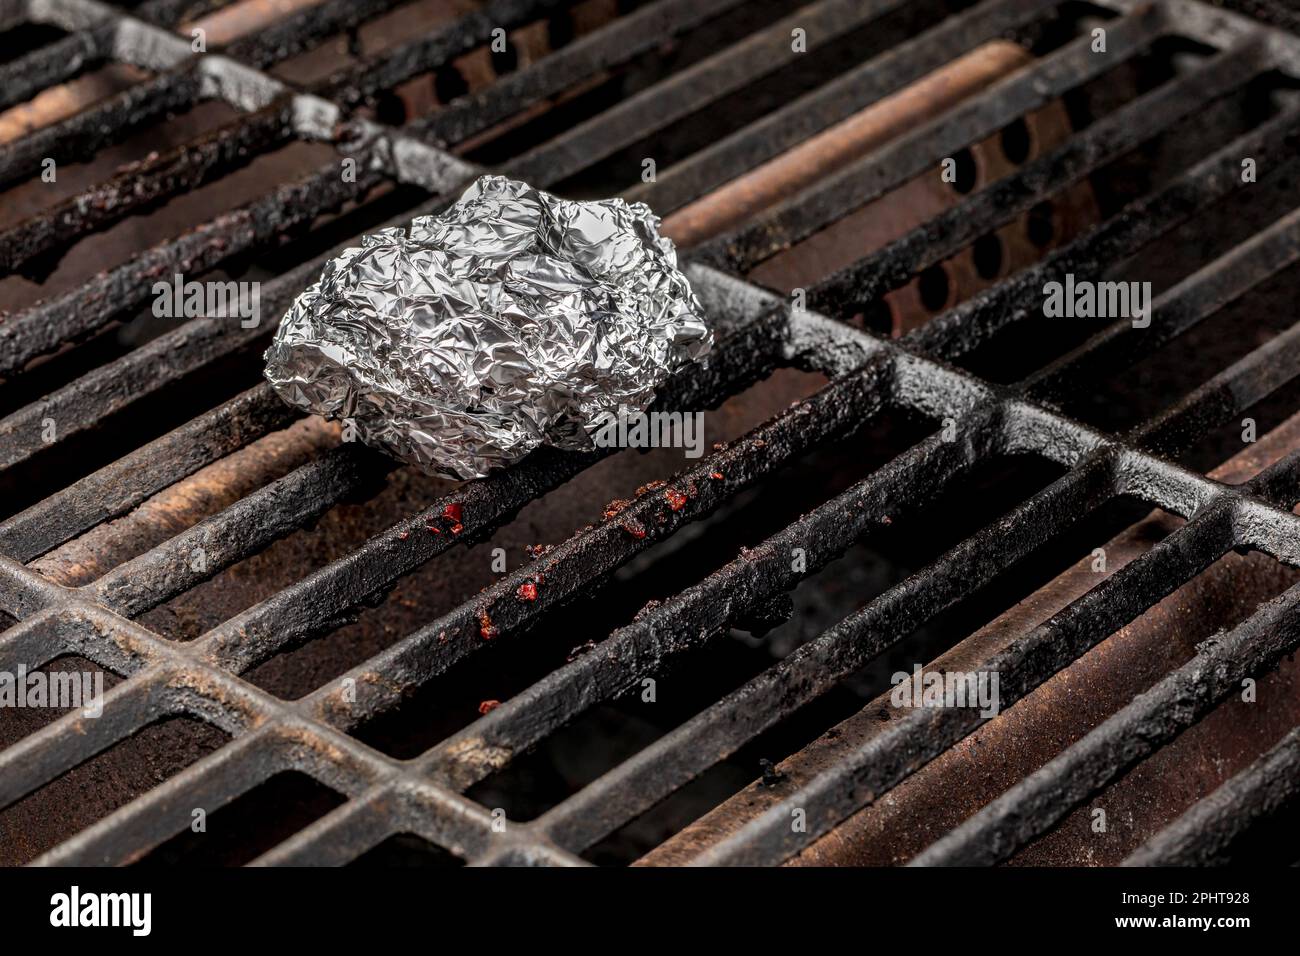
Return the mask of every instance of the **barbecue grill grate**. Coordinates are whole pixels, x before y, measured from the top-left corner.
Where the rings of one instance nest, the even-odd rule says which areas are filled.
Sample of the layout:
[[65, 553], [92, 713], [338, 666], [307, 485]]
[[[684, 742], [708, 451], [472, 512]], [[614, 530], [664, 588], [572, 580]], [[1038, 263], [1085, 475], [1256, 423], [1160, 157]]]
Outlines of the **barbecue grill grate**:
[[[581, 864], [583, 852], [866, 663], [876, 654], [1115, 496], [1130, 495], [1188, 519], [1185, 525], [992, 660], [1005, 708], [1232, 549], [1253, 549], [1300, 567], [1300, 454], [1292, 454], [1244, 486], [1226, 486], [1165, 457], [1287, 383], [1300, 367], [1300, 324], [1275, 337], [1127, 436], [1108, 435], [1055, 411], [1053, 401], [1101, 371], [1138, 360], [1293, 263], [1300, 254], [1300, 210], [1290, 213], [1158, 297], [1147, 330], [1122, 320], [1013, 387], [991, 384], [950, 364], [1040, 308], [1043, 281], [1066, 272], [1091, 272], [1134, 253], [1240, 187], [1242, 156], [1267, 169], [1298, 153], [1300, 112], [1290, 106], [1086, 234], [896, 342], [826, 317], [734, 277], [1168, 35], [1184, 36], [1217, 51], [1204, 65], [1161, 86], [808, 292], [810, 309], [843, 317], [1220, 97], [1271, 71], [1300, 77], [1300, 40], [1277, 29], [1194, 2], [1101, 0], [1114, 13], [1103, 58], [1081, 37], [699, 251], [688, 268], [722, 343], [711, 369], [669, 386], [667, 408], [712, 404], [781, 365], [833, 375], [825, 388], [669, 480], [686, 500], [649, 493], [350, 671], [342, 680], [286, 703], [240, 676], [455, 545], [483, 538], [532, 500], [591, 465], [598, 456], [542, 450], [513, 470], [467, 485], [187, 645], [168, 640], [133, 620], [319, 515], [373, 477], [375, 460], [344, 444], [82, 587], [58, 586], [26, 564], [294, 418], [260, 385], [0, 523], [0, 608], [19, 621], [0, 635], [0, 669], [34, 668], [76, 653], [121, 676], [97, 721], [67, 714], [0, 753], [0, 808], [9, 805], [165, 716], [195, 717], [232, 735], [220, 749], [43, 855], [44, 863], [132, 862], [190, 826], [192, 807], [221, 808], [283, 771], [302, 772], [346, 797], [346, 802], [258, 859], [264, 863], [347, 863], [396, 834], [415, 834], [477, 864]], [[443, 149], [739, 4], [732, 0], [661, 0], [614, 21], [496, 84], [400, 130], [347, 116], [364, 99], [488, 41], [493, 28], [529, 22], [557, 3], [498, 0], [438, 31], [330, 77], [316, 93], [297, 92], [261, 70], [396, 4], [326, 0], [218, 53], [196, 56], [172, 26], [193, 8], [168, 0], [128, 13], [88, 0], [6, 3], [0, 21], [52, 21], [70, 35], [0, 69], [5, 107], [72, 76], [87, 62], [112, 58], [153, 72], [138, 87], [0, 149], [0, 181], [31, 174], [45, 154], [88, 156], [122, 132], [207, 97], [226, 101], [244, 115], [198, 142], [170, 150], [0, 235], [0, 263], [16, 271], [65, 242], [211, 178], [245, 154], [298, 138], [326, 143], [359, 160], [357, 183], [341, 182], [334, 163], [0, 323], [2, 374], [143, 306], [156, 275], [205, 270], [388, 180], [420, 187], [435, 197], [403, 218], [445, 205], [479, 170]], [[1068, 469], [1060, 480], [535, 820], [496, 830], [492, 812], [463, 793], [595, 704], [638, 689], [644, 679], [794, 587], [865, 536], [938, 496], [976, 462], [1009, 453], [1036, 453]], [[957, 423], [956, 441], [936, 433], [692, 587], [676, 594], [412, 761], [396, 760], [349, 733], [482, 647], [486, 630], [502, 641], [588, 591], [591, 583], [810, 450], [894, 405]], [[919, 861], [996, 863], [1010, 856], [1300, 643], [1300, 585], [1270, 603], [924, 853]], [[981, 43], [1050, 14], [1052, 2], [985, 0], [630, 191], [664, 215]], [[502, 171], [546, 187], [781, 67], [793, 25], [818, 38], [842, 36], [902, 5], [894, 0], [820, 0], [504, 164]], [[696, 863], [767, 864], [786, 860], [976, 728], [977, 711], [911, 711], [838, 764], [794, 783], [778, 802], [696, 856]], [[61, 440], [266, 334], [215, 319], [195, 319], [0, 420], [0, 466], [13, 469], [46, 448], [40, 422], [56, 418]], [[1254, 767], [1139, 854], [1142, 859], [1208, 860], [1214, 836], [1243, 818], [1231, 808], [1261, 806], [1276, 777]], [[264, 311], [279, 314], [322, 264], [320, 257], [265, 285]], [[465, 532], [458, 538], [423, 530], [458, 503]], [[1294, 734], [1266, 759], [1294, 768]], [[541, 573], [546, 580], [531, 603], [515, 594]], [[806, 569], [792, 570], [789, 554], [805, 550]]]

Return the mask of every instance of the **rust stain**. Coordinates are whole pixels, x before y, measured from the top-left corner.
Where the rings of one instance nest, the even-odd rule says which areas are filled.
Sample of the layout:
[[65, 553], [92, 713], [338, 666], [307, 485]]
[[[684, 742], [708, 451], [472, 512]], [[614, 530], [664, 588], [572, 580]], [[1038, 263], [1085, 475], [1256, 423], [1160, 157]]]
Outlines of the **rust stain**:
[[339, 443], [341, 426], [313, 416], [296, 422], [286, 429], [265, 436], [159, 492], [122, 517], [96, 527], [32, 563], [33, 570], [66, 587], [87, 584], [121, 564], [198, 523]]
[[502, 769], [508, 765], [513, 755], [512, 751], [508, 748], [488, 744], [480, 737], [472, 737], [457, 742], [449, 747], [447, 755], [454, 767], [466, 769], [475, 779], [480, 779]]

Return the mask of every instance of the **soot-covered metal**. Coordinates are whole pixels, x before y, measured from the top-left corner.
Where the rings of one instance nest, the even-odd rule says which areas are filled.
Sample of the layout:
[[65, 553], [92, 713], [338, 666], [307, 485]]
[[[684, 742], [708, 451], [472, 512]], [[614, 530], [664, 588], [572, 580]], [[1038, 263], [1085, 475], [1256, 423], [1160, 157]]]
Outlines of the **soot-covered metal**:
[[[184, 28], [225, 8], [158, 0], [130, 13], [89, 0], [54, 0], [18, 10], [69, 35], [0, 68], [2, 105], [11, 109], [105, 59], [147, 71], [140, 83], [0, 145], [3, 184], [31, 177], [51, 150], [82, 159], [167, 115], [213, 101], [235, 114], [194, 143], [161, 152], [0, 229], [0, 260], [24, 283], [54, 279], [70, 242], [115, 227], [252, 161], [249, 153], [311, 145], [304, 173], [13, 310], [0, 321], [2, 396], [0, 467], [17, 504], [0, 521], [0, 670], [37, 669], [73, 656], [116, 676], [97, 719], [70, 712], [17, 732], [0, 752], [0, 813], [47, 821], [39, 839], [3, 847], [10, 862], [123, 864], [175, 852], [197, 806], [219, 813], [287, 774], [306, 776], [337, 799], [253, 850], [258, 863], [349, 863], [412, 835], [467, 863], [583, 865], [624, 837], [642, 863], [769, 864], [816, 861], [892, 795], [938, 786], [926, 772], [1001, 718], [965, 708], [877, 710], [871, 666], [949, 649], [999, 679], [1000, 707], [1046, 713], [1061, 676], [1105, 653], [1112, 637], [1239, 551], [1300, 568], [1300, 452], [1274, 441], [1275, 456], [1229, 482], [1190, 457], [1207, 436], [1275, 400], [1293, 412], [1300, 326], [1284, 322], [1121, 430], [1096, 424], [1079, 398], [1217, 321], [1237, 301], [1285, 280], [1300, 253], [1300, 213], [1288, 206], [1211, 253], [1177, 258], [1144, 323], [1116, 315], [1069, 332], [1043, 325], [1043, 285], [1066, 274], [1097, 275], [1152, 250], [1183, 245], [1207, 208], [1253, 197], [1242, 157], [1263, 173], [1283, 168], [1300, 146], [1300, 40], [1277, 25], [1189, 0], [1078, 4], [995, 0], [960, 6], [821, 0], [799, 10], [727, 0], [657, 0], [632, 6], [494, 0], [374, 51], [356, 31], [397, 4], [324, 0], [197, 57]], [[900, 123], [859, 158], [843, 150], [793, 193], [682, 252], [682, 270], [716, 339], [708, 366], [675, 367], [657, 391], [657, 409], [765, 408], [727, 439], [576, 521], [609, 474], [629, 479], [651, 459], [547, 447], [463, 487], [438, 484], [297, 417], [256, 374], [272, 325], [198, 316], [136, 344], [108, 339], [150, 305], [152, 282], [175, 273], [245, 275], [273, 247], [283, 257], [260, 289], [263, 314], [277, 318], [357, 235], [443, 212], [486, 170], [583, 200], [634, 180], [626, 195], [663, 217], [881, 102], [982, 46], [1010, 38], [1034, 54], [1001, 78], [963, 72], [963, 99], [938, 114]], [[993, 864], [1056, 851], [1073, 813], [1203, 728], [1246, 677], [1292, 679], [1284, 661], [1300, 641], [1300, 591], [1293, 582], [1195, 647], [1023, 775], [926, 838], [907, 862]], [[1138, 863], [1228, 861], [1294, 804], [1295, 733], [1283, 730], [1234, 763], [1210, 798], [1174, 801], [1128, 835], [1120, 857]], [[1024, 570], [1051, 544], [1120, 500], [1172, 515], [1163, 537], [1000, 645], [906, 643], [935, 622], [963, 621], [962, 635], [1052, 584]], [[960, 156], [978, 178], [847, 266], [795, 290], [762, 288], [749, 273]], [[975, 293], [883, 334], [871, 311], [888, 291], [957, 274], [968, 248], [1033, 219], [1063, 191], [1091, 182], [1099, 221], [1041, 246], [1038, 260], [1015, 271], [990, 267]], [[644, 734], [503, 830], [493, 801], [534, 755], [590, 754], [581, 723], [682, 674], [699, 695], [655, 734]], [[169, 717], [199, 725], [153, 751], [165, 771], [64, 832], [48, 823], [52, 789], [90, 766]], [[373, 736], [431, 686], [476, 666], [494, 673], [498, 690], [400, 755]], [[1136, 150], [1244, 92], [1268, 105], [1162, 175], [1108, 176]], [[1052, 473], [997, 512], [948, 539], [940, 505], [992, 462], [1033, 459]], [[567, 529], [485, 580], [420, 577], [480, 555], [570, 491]], [[1079, 127], [1056, 146], [1030, 145], [1005, 177], [979, 181], [979, 151], [1031, 112], [1056, 106]], [[932, 534], [943, 546], [912, 565], [902, 558], [874, 592], [847, 603], [825, 580], [865, 543], [900, 554]], [[699, 676], [705, 655], [775, 637], [807, 611], [810, 583], [833, 617], [716, 685]], [[657, 558], [692, 574], [596, 634], [585, 618], [640, 581]], [[924, 421], [926, 432], [859, 473], [832, 454], [838, 442], [860, 459], [884, 421]], [[140, 547], [108, 568], [86, 568], [76, 543], [129, 517]], [[274, 435], [279, 455], [250, 456], [266, 479], [234, 493], [209, 471]], [[691, 560], [729, 520], [755, 537], [698, 573]], [[691, 792], [702, 802], [644, 845], [628, 832]], [[1088, 96], [1128, 69], [1134, 95], [1092, 118]], [[147, 403], [178, 406], [179, 421], [113, 432]], [[364, 655], [312, 658], [336, 632], [357, 636]], [[344, 63], [310, 61], [324, 39], [353, 32]], [[421, 77], [452, 91], [441, 108], [417, 116]], [[658, 135], [670, 157], [649, 180], [631, 176]], [[193, 389], [229, 373], [240, 387], [206, 404]], [[877, 26], [893, 41], [864, 62], [852, 51]], [[515, 63], [491, 58], [496, 28], [514, 37]], [[749, 769], [717, 793], [717, 771], [743, 756]], [[1005, 344], [1031, 326], [1045, 355]], [[812, 480], [825, 461], [843, 467], [839, 484]], [[790, 42], [797, 27], [832, 78]], [[771, 491], [812, 496], [783, 512]], [[706, 25], [726, 42], [689, 45]], [[996, 605], [950, 617], [990, 592]], [[288, 578], [261, 592], [254, 571]], [[456, 581], [446, 604], [429, 581]], [[1021, 573], [1028, 593], [996, 590]]]

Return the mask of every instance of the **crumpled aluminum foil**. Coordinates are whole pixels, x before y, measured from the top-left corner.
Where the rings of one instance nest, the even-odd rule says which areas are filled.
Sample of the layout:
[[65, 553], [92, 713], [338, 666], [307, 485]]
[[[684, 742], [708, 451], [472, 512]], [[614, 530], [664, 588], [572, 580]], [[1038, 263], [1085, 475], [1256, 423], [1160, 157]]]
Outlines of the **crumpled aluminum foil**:
[[612, 199], [593, 202], [566, 201], [505, 177], [483, 176], [440, 216], [415, 218], [408, 229], [385, 229], [326, 264], [319, 280], [298, 297], [286, 315], [267, 354], [266, 378], [285, 402], [329, 418], [353, 420], [359, 437], [430, 473], [470, 479], [516, 461], [541, 443], [586, 450], [605, 415], [645, 410], [670, 372], [707, 354], [713, 339], [670, 240], [657, 235], [658, 220], [644, 204]]

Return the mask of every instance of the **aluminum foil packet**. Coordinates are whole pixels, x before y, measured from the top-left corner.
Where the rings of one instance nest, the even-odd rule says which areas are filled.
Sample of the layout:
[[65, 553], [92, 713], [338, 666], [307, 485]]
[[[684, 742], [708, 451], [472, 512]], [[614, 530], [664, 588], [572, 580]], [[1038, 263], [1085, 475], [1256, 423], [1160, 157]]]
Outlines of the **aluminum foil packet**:
[[353, 421], [358, 437], [431, 474], [470, 479], [515, 462], [542, 443], [569, 449], [591, 449], [592, 435], [610, 415], [643, 411], [671, 372], [708, 354], [713, 340], [687, 278], [678, 268], [672, 241], [658, 235], [658, 220], [644, 204], [615, 199], [569, 202], [505, 177], [483, 176], [441, 215], [415, 218], [407, 229], [384, 229], [327, 263], [320, 277], [291, 306], [266, 354], [266, 378], [285, 402], [325, 417]]

